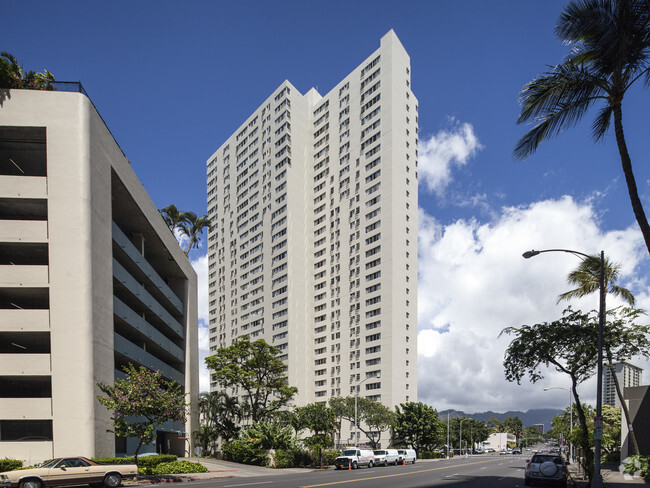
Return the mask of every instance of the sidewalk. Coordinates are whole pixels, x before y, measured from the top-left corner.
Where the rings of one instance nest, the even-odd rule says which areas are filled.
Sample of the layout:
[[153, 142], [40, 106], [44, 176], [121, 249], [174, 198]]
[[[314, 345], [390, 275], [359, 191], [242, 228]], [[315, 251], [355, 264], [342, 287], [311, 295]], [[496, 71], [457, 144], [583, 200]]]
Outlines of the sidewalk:
[[[622, 473], [617, 466], [603, 466], [601, 469], [601, 473], [604, 487], [609, 488], [631, 488], [634, 486], [648, 486], [643, 479], [638, 476], [634, 476]], [[578, 488], [583, 488], [587, 486], [587, 479], [582, 477], [577, 474], [577, 464], [571, 464], [569, 467], [569, 472], [574, 486]]]
[[213, 479], [234, 478], [261, 476], [269, 476], [285, 474], [288, 472], [300, 472], [311, 471], [313, 468], [291, 468], [277, 469], [234, 463], [226, 461], [204, 458], [185, 457], [177, 459], [203, 464], [209, 472], [201, 473], [159, 475], [141, 476], [132, 481], [124, 481], [125, 486], [132, 486], [162, 483], [171, 483]]

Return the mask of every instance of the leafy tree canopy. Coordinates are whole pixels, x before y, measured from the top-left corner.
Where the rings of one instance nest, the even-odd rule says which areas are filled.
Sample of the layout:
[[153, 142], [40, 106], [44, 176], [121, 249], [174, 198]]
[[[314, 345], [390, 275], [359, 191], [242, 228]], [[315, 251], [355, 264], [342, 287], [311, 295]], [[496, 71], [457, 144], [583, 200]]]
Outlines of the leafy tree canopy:
[[241, 397], [241, 404], [244, 415], [248, 415], [254, 423], [261, 420], [287, 406], [297, 391], [296, 387], [288, 386], [284, 364], [277, 356], [282, 352], [262, 339], [252, 342], [245, 335], [232, 345], [218, 349], [215, 355], [206, 358], [206, 364], [212, 372], [212, 378], [224, 387], [243, 390]]
[[136, 369], [131, 363], [124, 368], [126, 379], [116, 379], [113, 386], [97, 382], [98, 387], [107, 396], [98, 396], [98, 401], [108, 409], [112, 411], [113, 431], [118, 437], [134, 437], [140, 439], [135, 454], [136, 464], [139, 450], [143, 444], [151, 443], [156, 437], [156, 427], [169, 420], [185, 422], [187, 405], [182, 386], [177, 382], [164, 380], [160, 371], [152, 371], [142, 366]]
[[421, 402], [407, 402], [395, 407], [396, 411], [395, 422], [393, 430], [393, 444], [398, 445], [412, 446], [417, 451], [430, 451], [443, 444], [443, 432], [446, 428], [438, 418], [438, 412], [433, 408]]

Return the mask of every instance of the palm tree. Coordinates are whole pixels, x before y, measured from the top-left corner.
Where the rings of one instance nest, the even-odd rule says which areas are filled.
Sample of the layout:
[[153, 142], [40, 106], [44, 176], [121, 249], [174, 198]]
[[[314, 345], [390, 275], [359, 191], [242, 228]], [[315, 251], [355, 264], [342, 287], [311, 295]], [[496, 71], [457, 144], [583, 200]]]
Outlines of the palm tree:
[[189, 241], [187, 249], [185, 251], [186, 257], [190, 251], [193, 247], [197, 247], [200, 240], [199, 234], [201, 234], [206, 227], [209, 231], [212, 227], [208, 215], [198, 216], [192, 212], [185, 212], [185, 221], [180, 224], [179, 227], [182, 233], [189, 237]]
[[7, 52], [0, 52], [0, 88], [23, 88], [23, 70], [13, 55]]
[[166, 207], [159, 210], [165, 222], [173, 234], [176, 228], [180, 228], [183, 224], [187, 222], [187, 212], [180, 211], [174, 204], [170, 204], [170, 205]]
[[[567, 277], [567, 282], [571, 285], [577, 286], [577, 288], [561, 294], [558, 298], [558, 303], [562, 300], [568, 300], [572, 298], [580, 298], [595, 292], [599, 292], [600, 272], [600, 256], [595, 255], [581, 261], [577, 268], [569, 273]], [[620, 297], [632, 307], [635, 303], [635, 299], [632, 293], [628, 289], [614, 284], [618, 279], [621, 265], [617, 263], [613, 263], [605, 256], [605, 282], [608, 294]]]
[[[568, 284], [576, 285], [577, 288], [559, 295], [558, 301], [582, 297], [600, 290], [600, 256], [595, 255], [581, 261], [577, 268], [569, 273], [567, 280]], [[635, 298], [631, 292], [625, 288], [614, 284], [618, 279], [621, 264], [611, 262], [606, 256], [604, 262], [605, 267], [604, 274], [606, 293], [621, 297], [632, 307], [635, 303]], [[611, 348], [605, 343], [605, 350], [608, 361], [606, 367], [610, 370], [627, 425], [631, 425], [630, 414], [623, 397], [623, 393], [616, 374]], [[634, 431], [630, 429], [630, 438], [636, 453], [640, 453]]]
[[622, 125], [622, 102], [627, 90], [642, 76], [646, 84], [650, 83], [650, 0], [571, 0], [556, 25], [556, 34], [561, 41], [574, 47], [565, 61], [527, 83], [522, 90], [520, 100], [522, 107], [517, 124], [535, 121], [536, 125], [518, 141], [514, 151], [515, 159], [524, 159], [535, 152], [541, 142], [578, 123], [587, 112], [589, 108], [597, 102], [603, 103], [592, 125], [592, 134], [596, 141], [603, 140], [613, 117], [616, 140], [633, 210], [647, 247], [650, 253], [650, 227], [640, 200]]

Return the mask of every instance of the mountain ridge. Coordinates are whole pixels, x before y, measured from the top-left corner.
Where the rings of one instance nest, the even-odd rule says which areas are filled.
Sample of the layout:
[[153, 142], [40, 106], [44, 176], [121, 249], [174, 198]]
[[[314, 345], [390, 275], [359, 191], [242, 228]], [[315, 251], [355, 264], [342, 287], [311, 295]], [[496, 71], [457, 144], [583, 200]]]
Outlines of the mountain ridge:
[[517, 417], [521, 420], [524, 427], [529, 427], [536, 424], [544, 424], [544, 432], [550, 431], [552, 418], [562, 413], [562, 410], [546, 408], [544, 409], [530, 409], [525, 412], [521, 411], [509, 411], [502, 413], [490, 411], [468, 414], [461, 411], [451, 409], [439, 411], [438, 413], [440, 420], [444, 421], [449, 413], [450, 418], [465, 417], [482, 421], [486, 421], [493, 417], [497, 418], [498, 420], [503, 421], [508, 417]]

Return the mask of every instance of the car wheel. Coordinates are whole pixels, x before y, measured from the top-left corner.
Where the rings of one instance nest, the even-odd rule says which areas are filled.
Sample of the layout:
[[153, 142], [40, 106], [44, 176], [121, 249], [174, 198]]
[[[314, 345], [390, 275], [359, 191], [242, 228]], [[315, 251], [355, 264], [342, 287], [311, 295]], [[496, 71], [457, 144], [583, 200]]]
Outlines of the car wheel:
[[120, 474], [118, 473], [110, 473], [105, 476], [104, 481], [104, 485], [108, 488], [116, 488], [120, 486], [121, 484], [122, 478]]
[[416, 460], [415, 457], [412, 462], [412, 464], [415, 464]]
[[388, 466], [388, 462], [386, 459], [383, 464], [384, 467], [387, 467]]
[[42, 488], [43, 484], [42, 483], [39, 479], [28, 479], [20, 482], [19, 487], [22, 488]]
[[338, 465], [336, 465], [336, 469], [339, 470], [342, 468]]
[[369, 461], [368, 466], [368, 468], [372, 468], [373, 466], [373, 462], [371, 461]]
[[358, 468], [358, 467], [357, 463], [353, 461], [352, 464], [352, 468], [353, 470]]

